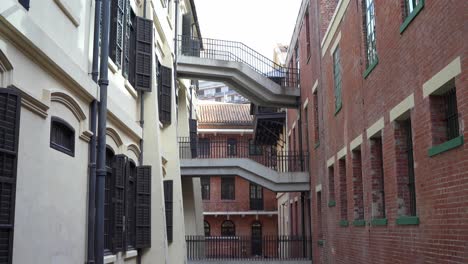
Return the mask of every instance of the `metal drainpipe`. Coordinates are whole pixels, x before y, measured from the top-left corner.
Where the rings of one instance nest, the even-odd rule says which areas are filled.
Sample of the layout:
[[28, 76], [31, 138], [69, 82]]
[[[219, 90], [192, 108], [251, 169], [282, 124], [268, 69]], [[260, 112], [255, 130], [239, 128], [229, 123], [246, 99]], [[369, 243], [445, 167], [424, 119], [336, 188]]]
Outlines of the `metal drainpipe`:
[[103, 14], [102, 23], [102, 36], [101, 47], [100, 70], [100, 77], [98, 83], [100, 87], [100, 100], [98, 116], [98, 143], [97, 166], [96, 172], [97, 176], [96, 193], [96, 233], [95, 248], [96, 264], [103, 264], [104, 256], [104, 211], [105, 189], [106, 165], [106, 137], [107, 115], [107, 90], [109, 82], [108, 77], [109, 38], [110, 20], [110, 0], [103, 0], [102, 5]]
[[302, 230], [301, 230], [303, 241], [303, 257], [307, 256], [306, 255], [306, 247], [307, 245], [305, 235], [305, 201], [304, 196], [305, 198], [305, 192], [301, 192], [301, 212]]
[[[95, 262], [95, 210], [95, 201], [96, 179], [96, 147], [97, 111], [98, 103], [95, 98], [90, 105], [90, 129], [93, 134], [90, 139], [89, 148], [89, 165], [88, 206], [88, 222], [87, 245], [87, 264], [94, 264]], [[101, 4], [101, 0], [95, 0], [94, 32], [93, 39], [93, 49], [92, 72], [92, 78], [94, 82], [98, 83], [99, 51], [100, 22]]]

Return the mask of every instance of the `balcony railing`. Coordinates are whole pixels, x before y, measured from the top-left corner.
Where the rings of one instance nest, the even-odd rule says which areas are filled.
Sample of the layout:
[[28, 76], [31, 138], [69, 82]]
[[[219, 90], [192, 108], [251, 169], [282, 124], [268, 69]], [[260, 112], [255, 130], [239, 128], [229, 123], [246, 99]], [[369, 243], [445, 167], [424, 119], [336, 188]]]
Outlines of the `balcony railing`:
[[215, 159], [238, 158], [246, 158], [252, 160], [276, 171], [281, 172], [304, 172], [308, 171], [308, 153], [304, 152], [288, 151], [280, 150], [272, 146], [256, 145], [247, 140], [216, 139], [200, 138], [194, 138], [184, 137], [179, 139], [180, 159]]
[[254, 260], [277, 260], [286, 261], [311, 260], [311, 241], [309, 237], [295, 236], [263, 236], [259, 237], [245, 236], [224, 237], [214, 236], [209, 237], [199, 236], [186, 236], [187, 250], [187, 254], [188, 260]]
[[196, 57], [219, 60], [239, 62], [247, 65], [260, 74], [270, 79], [276, 83], [284, 87], [298, 87], [298, 78], [299, 76], [297, 68], [282, 67], [258, 52], [240, 42], [222, 40], [205, 38], [198, 38], [187, 36], [178, 36], [179, 50], [182, 55]]

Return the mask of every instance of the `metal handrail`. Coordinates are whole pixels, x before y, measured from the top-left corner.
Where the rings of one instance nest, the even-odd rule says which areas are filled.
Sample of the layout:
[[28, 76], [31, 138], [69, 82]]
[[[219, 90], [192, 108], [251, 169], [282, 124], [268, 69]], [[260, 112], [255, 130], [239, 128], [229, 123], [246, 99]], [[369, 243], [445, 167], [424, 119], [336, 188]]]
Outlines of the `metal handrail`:
[[251, 141], [238, 139], [232, 140], [227, 138], [223, 139], [218, 139], [181, 137], [178, 141], [179, 145], [180, 159], [213, 159], [246, 158], [252, 160], [278, 172], [308, 172], [308, 152], [286, 151], [281, 148], [265, 145], [254, 145]]
[[[240, 42], [214, 39], [208, 38], [199, 38], [188, 36], [183, 36], [178, 36], [179, 49], [178, 49], [181, 55], [219, 60], [239, 62], [247, 65], [260, 74], [271, 79], [275, 82], [284, 87], [297, 88], [299, 72], [297, 68], [289, 67], [284, 67], [278, 64], [244, 44]], [[230, 56], [222, 55], [226, 54]]]

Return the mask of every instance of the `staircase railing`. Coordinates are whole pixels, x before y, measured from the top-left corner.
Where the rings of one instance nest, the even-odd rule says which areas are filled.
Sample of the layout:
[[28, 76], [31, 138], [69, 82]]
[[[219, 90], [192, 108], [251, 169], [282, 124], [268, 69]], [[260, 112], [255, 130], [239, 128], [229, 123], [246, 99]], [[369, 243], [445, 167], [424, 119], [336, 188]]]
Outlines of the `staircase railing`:
[[263, 145], [254, 145], [251, 140], [225, 139], [217, 139], [199, 138], [181, 137], [179, 140], [179, 151], [181, 159], [218, 159], [241, 158], [247, 158], [279, 172], [304, 172], [308, 171], [308, 152], [301, 153], [296, 151], [284, 151], [273, 146]]
[[244, 44], [240, 42], [205, 38], [199, 38], [187, 36], [179, 36], [178, 39], [179, 47], [179, 51], [181, 55], [219, 60], [239, 62], [247, 65], [258, 73], [270, 79], [283, 87], [298, 88], [298, 82], [299, 72], [297, 68], [288, 67], [284, 67], [278, 64]]
[[251, 236], [230, 236], [226, 237], [222, 236], [186, 236], [187, 254], [188, 260], [196, 260], [200, 261], [207, 260], [261, 260], [265, 261], [269, 260], [294, 261], [311, 259], [311, 241], [310, 237], [294, 236], [261, 236], [257, 237]]

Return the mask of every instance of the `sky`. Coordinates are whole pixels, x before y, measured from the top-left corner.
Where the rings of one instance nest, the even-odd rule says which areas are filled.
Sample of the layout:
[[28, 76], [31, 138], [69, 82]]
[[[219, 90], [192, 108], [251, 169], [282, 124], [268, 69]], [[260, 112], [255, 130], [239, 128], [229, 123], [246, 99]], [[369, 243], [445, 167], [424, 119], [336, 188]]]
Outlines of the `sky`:
[[273, 50], [277, 43], [289, 45], [296, 21], [300, 6], [302, 0], [195, 0], [195, 4], [197, 11], [202, 37], [243, 42], [243, 43], [271, 59], [273, 56]]

